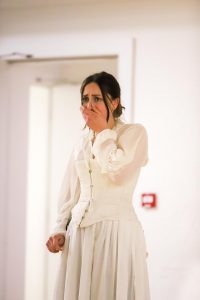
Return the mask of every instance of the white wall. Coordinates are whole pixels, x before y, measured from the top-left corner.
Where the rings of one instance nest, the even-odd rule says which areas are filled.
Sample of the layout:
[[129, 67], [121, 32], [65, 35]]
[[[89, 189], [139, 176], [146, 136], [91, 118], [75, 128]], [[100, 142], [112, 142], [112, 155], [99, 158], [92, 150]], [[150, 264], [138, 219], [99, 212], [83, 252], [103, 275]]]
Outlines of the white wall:
[[200, 262], [199, 258], [200, 242], [198, 238], [200, 230], [199, 217], [200, 200], [198, 189], [198, 184], [200, 160], [198, 155], [200, 148], [199, 134], [200, 130], [200, 109], [198, 83], [198, 59], [195, 32], [189, 29], [181, 30], [174, 27], [173, 31], [169, 30], [149, 31], [140, 38], [140, 44], [137, 52], [139, 63], [136, 72], [136, 97], [135, 116], [136, 120], [144, 120], [149, 132], [150, 161], [148, 166], [143, 173], [142, 182], [137, 194], [143, 190], [156, 191], [158, 195], [158, 209], [155, 211], [141, 212], [150, 252], [149, 263], [153, 299], [199, 299], [200, 293], [197, 282], [200, 275]]
[[[198, 52], [197, 1], [166, 1], [139, 1], [123, 3], [119, 1], [113, 8], [112, 4], [85, 5], [74, 5], [28, 9], [8, 10], [2, 10], [0, 21], [1, 34], [0, 39], [0, 53], [7, 53], [15, 51], [29, 52], [39, 56], [63, 55], [67, 53], [75, 55], [80, 50], [76, 47], [81, 43], [88, 44], [92, 52], [98, 53], [96, 46], [100, 39], [103, 48], [105, 42], [115, 49], [116, 41], [120, 45], [125, 38], [130, 39], [135, 38], [136, 44], [134, 95], [134, 115], [135, 121], [143, 123], [147, 128], [149, 135], [149, 164], [143, 171], [135, 196], [135, 205], [144, 227], [146, 235], [149, 255], [148, 261], [149, 265], [152, 300], [195, 300], [199, 299], [200, 293], [197, 280], [200, 274], [199, 257], [200, 243], [198, 239], [200, 229], [198, 212], [200, 207], [198, 178], [200, 177], [200, 161], [199, 157], [200, 147], [199, 135], [200, 111], [199, 92], [197, 83], [199, 64]], [[153, 211], [146, 211], [140, 208], [139, 204], [141, 192], [154, 192], [158, 193], [158, 208]], [[15, 299], [19, 299], [20, 291], [13, 288]], [[125, 80], [127, 75], [124, 70]], [[3, 134], [5, 136], [6, 127]]]
[[8, 192], [8, 147], [8, 142], [9, 122], [8, 115], [9, 107], [9, 103], [7, 102], [9, 90], [8, 89], [8, 75], [6, 66], [1, 61], [0, 66], [0, 79], [1, 77], [0, 84], [0, 238], [1, 236], [0, 243], [0, 271], [1, 269], [0, 276], [0, 299], [3, 299], [5, 282], [5, 267], [6, 253], [5, 249], [6, 237], [7, 232], [6, 229], [6, 224], [7, 206], [6, 200]]

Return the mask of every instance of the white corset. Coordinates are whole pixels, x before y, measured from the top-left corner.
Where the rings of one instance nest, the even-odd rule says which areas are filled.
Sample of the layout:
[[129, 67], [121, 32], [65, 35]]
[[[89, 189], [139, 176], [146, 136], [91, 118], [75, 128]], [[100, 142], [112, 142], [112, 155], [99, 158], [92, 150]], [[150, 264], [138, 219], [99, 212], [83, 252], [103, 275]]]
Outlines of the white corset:
[[62, 190], [59, 202], [57, 223], [54, 232], [64, 232], [68, 221], [71, 217], [74, 224], [81, 227], [85, 227], [103, 220], [119, 220], [123, 219], [130, 220], [135, 220], [136, 218], [132, 204], [133, 193], [139, 176], [141, 167], [147, 164], [148, 158], [148, 142], [146, 130], [141, 124], [126, 124], [119, 120], [114, 129], [106, 129], [102, 131], [97, 135], [93, 145], [91, 143], [91, 132], [80, 140], [80, 144], [76, 147], [70, 160], [70, 164], [63, 181]]

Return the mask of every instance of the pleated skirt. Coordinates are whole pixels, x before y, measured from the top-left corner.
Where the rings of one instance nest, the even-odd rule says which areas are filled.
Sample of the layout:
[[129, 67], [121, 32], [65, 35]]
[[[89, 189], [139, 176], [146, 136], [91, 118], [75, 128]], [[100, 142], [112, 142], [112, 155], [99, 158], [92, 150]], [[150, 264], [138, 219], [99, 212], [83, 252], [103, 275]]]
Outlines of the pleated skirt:
[[61, 255], [54, 294], [54, 300], [150, 300], [147, 264], [147, 252], [144, 232], [139, 221], [112, 221], [108, 220], [99, 222], [84, 228], [75, 228], [70, 222], [66, 235], [65, 245]]

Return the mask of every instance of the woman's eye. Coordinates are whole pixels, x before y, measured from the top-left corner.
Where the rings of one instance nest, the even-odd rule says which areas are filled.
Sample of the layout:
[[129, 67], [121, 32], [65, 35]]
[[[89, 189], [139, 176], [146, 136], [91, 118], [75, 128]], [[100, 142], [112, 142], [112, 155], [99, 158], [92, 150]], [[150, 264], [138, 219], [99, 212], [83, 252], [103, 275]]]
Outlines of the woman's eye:
[[95, 97], [95, 102], [100, 102], [102, 99], [99, 97]]
[[84, 104], [88, 102], [88, 97], [83, 97], [81, 101], [83, 105]]

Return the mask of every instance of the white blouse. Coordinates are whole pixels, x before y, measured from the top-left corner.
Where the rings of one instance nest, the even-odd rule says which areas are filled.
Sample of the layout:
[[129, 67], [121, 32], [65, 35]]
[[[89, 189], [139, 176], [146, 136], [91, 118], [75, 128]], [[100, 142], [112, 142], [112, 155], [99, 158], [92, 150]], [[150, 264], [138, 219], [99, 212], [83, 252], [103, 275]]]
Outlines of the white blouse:
[[70, 220], [75, 226], [85, 227], [104, 220], [120, 220], [124, 219], [129, 220], [135, 218], [132, 202], [133, 193], [138, 179], [141, 167], [147, 164], [148, 158], [148, 142], [147, 133], [143, 125], [139, 124], [126, 124], [118, 119], [115, 127], [111, 129], [106, 129], [97, 134], [96, 139], [92, 145], [92, 131], [90, 130], [86, 135], [82, 136], [79, 143], [75, 147], [70, 158], [62, 184], [58, 204], [58, 215], [56, 225], [53, 231], [52, 235], [58, 233], [65, 233], [67, 224]]

